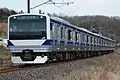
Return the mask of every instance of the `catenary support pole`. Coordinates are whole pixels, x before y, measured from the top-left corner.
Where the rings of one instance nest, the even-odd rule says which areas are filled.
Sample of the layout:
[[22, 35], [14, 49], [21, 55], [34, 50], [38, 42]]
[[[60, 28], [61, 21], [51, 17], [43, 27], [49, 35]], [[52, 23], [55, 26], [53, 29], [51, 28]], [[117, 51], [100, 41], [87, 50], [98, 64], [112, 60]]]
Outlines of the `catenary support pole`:
[[27, 0], [27, 12], [30, 13], [30, 0]]

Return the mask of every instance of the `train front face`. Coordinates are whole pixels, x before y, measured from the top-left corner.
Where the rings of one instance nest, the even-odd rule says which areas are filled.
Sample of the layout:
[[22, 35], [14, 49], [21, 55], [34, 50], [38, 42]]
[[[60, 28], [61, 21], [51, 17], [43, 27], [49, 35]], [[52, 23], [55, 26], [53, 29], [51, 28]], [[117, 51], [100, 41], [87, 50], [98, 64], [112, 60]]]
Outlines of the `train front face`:
[[46, 45], [46, 41], [48, 41], [47, 39], [51, 38], [49, 36], [49, 25], [50, 27], [49, 22], [50, 24], [49, 19], [49, 17], [48, 16], [44, 14], [38, 15], [22, 14], [24, 15], [18, 15], [12, 16], [8, 18], [8, 28], [9, 26], [8, 33], [8, 46], [10, 49], [12, 53], [12, 62], [15, 63], [23, 64], [25, 63], [29, 64], [34, 63], [45, 63], [48, 59], [48, 57], [43, 53], [50, 52], [50, 46]]

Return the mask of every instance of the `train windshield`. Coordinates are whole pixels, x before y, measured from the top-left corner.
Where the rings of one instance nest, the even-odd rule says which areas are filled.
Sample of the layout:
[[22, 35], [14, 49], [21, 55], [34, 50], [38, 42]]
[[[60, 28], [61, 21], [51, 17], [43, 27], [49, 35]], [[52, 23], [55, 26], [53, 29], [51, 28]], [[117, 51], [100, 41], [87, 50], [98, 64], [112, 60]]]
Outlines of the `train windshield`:
[[47, 35], [46, 34], [46, 17], [44, 16], [33, 16], [28, 15], [24, 16], [21, 16], [11, 17], [9, 21], [9, 39], [12, 40], [19, 40], [34, 39], [46, 39]]

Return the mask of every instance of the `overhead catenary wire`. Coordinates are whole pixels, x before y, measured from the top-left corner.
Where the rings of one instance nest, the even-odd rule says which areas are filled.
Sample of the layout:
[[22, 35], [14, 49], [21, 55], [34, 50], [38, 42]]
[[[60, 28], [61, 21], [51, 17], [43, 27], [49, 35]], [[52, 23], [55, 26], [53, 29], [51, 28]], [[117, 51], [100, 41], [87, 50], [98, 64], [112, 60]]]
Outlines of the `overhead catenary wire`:
[[34, 9], [38, 7], [48, 3], [49, 2], [51, 1], [47, 1], [45, 2], [44, 2], [31, 8], [29, 9]]
[[73, 2], [54, 2], [53, 0], [49, 0], [47, 1], [42, 3], [31, 8], [29, 9], [31, 10], [36, 8], [45, 4], [53, 4], [56, 5], [54, 6], [61, 7], [56, 4], [64, 4], [69, 5], [75, 3]]

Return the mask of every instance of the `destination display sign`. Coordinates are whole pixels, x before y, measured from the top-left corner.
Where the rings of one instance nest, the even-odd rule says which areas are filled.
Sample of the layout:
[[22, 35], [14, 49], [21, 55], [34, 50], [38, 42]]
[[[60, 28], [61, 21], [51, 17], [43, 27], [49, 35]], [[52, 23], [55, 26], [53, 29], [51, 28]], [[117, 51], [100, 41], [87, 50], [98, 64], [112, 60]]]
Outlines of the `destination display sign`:
[[32, 15], [34, 16], [30, 15], [27, 15], [23, 16], [18, 16], [14, 17], [14, 19], [21, 20], [27, 20], [25, 19], [29, 20], [34, 19], [40, 19], [44, 17], [42, 16], [36, 16]]

